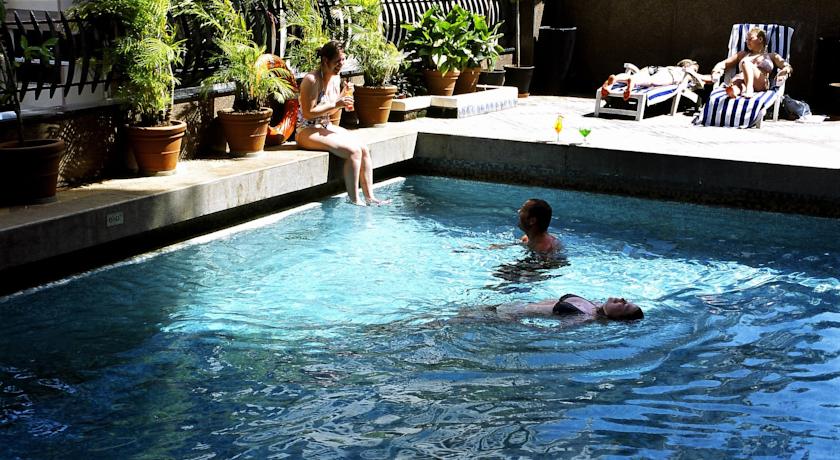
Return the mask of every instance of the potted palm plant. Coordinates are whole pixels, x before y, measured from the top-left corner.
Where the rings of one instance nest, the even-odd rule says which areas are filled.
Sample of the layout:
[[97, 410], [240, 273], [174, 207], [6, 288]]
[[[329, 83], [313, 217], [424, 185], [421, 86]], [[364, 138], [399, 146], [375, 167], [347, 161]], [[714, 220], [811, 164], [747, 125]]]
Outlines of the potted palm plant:
[[115, 18], [122, 26], [124, 33], [116, 42], [114, 51], [116, 72], [122, 76], [116, 88], [116, 95], [125, 111], [128, 139], [140, 173], [146, 175], [167, 175], [175, 173], [186, 128], [186, 122], [171, 119], [175, 87], [178, 81], [173, 72], [173, 66], [181, 63], [183, 52], [183, 41], [176, 40], [174, 31], [167, 16], [173, 6], [171, 0], [87, 0], [77, 7], [77, 14], [83, 17], [106, 16]]
[[461, 8], [467, 19], [466, 23], [470, 26], [466, 31], [466, 38], [468, 49], [468, 57], [465, 68], [461, 72], [456, 84], [454, 94], [470, 93], [475, 91], [477, 81], [482, 70], [481, 66], [486, 62], [489, 69], [493, 68], [503, 49], [498, 43], [498, 39], [502, 34], [497, 32], [502, 24], [501, 22], [490, 29], [484, 16], [479, 14], [467, 11]]
[[386, 123], [390, 114], [392, 102], [397, 90], [397, 86], [386, 84], [393, 73], [398, 70], [403, 60], [402, 53], [384, 37], [379, 19], [381, 12], [381, 0], [346, 0], [346, 6], [350, 8], [353, 20], [352, 37], [348, 51], [356, 60], [364, 76], [364, 85], [354, 89], [354, 104], [360, 126], [372, 126]]
[[533, 77], [534, 66], [521, 66], [521, 44], [520, 21], [520, 0], [510, 0], [515, 6], [515, 65], [505, 66], [505, 83], [511, 86], [517, 86], [520, 97], [527, 97], [529, 94], [531, 78]]
[[438, 5], [434, 5], [426, 11], [418, 23], [401, 25], [408, 32], [403, 42], [403, 49], [411, 59], [419, 59], [431, 94], [449, 96], [453, 94], [455, 83], [468, 58], [468, 51], [465, 32], [467, 26], [465, 17], [454, 8], [448, 14], [444, 14]]
[[186, 3], [181, 11], [197, 16], [203, 27], [215, 32], [214, 42], [219, 50], [212, 59], [219, 64], [218, 70], [211, 76], [203, 80], [202, 84], [205, 95], [217, 85], [232, 83], [234, 87], [234, 101], [231, 109], [219, 110], [218, 115], [232, 156], [245, 156], [263, 151], [272, 111], [267, 105], [269, 96], [281, 101], [294, 95], [292, 86], [286, 79], [289, 75], [287, 70], [262, 64], [261, 58], [266, 48], [255, 43], [242, 15], [238, 12], [230, 0], [208, 0], [206, 4]]
[[[60, 160], [65, 148], [63, 139], [25, 139], [20, 99], [16, 71], [19, 66], [11, 45], [4, 40], [10, 36], [5, 29], [5, 2], [0, 1], [0, 14], [3, 36], [0, 40], [1, 55], [2, 104], [14, 111], [16, 122], [16, 140], [0, 143], [0, 203], [6, 205], [39, 204], [54, 201], [56, 192]], [[51, 57], [50, 47], [55, 46], [57, 39], [51, 38], [38, 45], [31, 45], [21, 36], [21, 49], [25, 63], [38, 59], [40, 65], [47, 65]]]

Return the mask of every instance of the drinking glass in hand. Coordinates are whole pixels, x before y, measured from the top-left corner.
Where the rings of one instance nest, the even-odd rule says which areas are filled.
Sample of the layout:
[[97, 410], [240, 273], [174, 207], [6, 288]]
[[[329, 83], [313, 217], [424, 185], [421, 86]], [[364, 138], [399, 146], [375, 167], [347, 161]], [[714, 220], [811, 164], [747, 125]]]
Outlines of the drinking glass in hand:
[[[344, 91], [342, 92], [342, 96], [348, 96], [353, 97], [354, 89], [353, 84], [349, 82], [345, 85]], [[349, 112], [355, 111], [354, 110], [354, 101], [349, 104], [349, 105], [345, 106], [345, 110]]]

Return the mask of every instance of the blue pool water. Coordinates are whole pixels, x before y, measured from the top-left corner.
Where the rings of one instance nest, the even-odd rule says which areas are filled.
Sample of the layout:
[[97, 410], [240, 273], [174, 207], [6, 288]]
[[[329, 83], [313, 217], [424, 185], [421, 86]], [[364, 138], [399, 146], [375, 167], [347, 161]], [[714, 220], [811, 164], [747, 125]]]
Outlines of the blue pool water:
[[[268, 458], [517, 457], [838, 458], [840, 433], [840, 221], [651, 201], [566, 191], [412, 176], [380, 190], [395, 203], [383, 208], [358, 208], [336, 198], [242, 230], [194, 242], [0, 300], [0, 458]], [[568, 324], [548, 319], [501, 320], [484, 306], [556, 298], [568, 291], [598, 300], [616, 294], [639, 302], [648, 315], [642, 322]], [[530, 261], [520, 245], [488, 250], [490, 245], [516, 240], [516, 209], [532, 196], [546, 198], [555, 208], [552, 227], [566, 245], [566, 262], [544, 265]]]

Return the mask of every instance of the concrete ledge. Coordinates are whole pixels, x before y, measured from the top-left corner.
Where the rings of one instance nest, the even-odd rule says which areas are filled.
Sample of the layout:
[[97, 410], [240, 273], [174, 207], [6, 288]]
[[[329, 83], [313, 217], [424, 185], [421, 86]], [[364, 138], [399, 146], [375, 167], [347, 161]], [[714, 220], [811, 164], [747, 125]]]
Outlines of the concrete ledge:
[[391, 111], [402, 112], [419, 110], [431, 107], [432, 96], [416, 96], [400, 99], [393, 99]]
[[[176, 175], [162, 177], [117, 179], [59, 192], [56, 202], [43, 205], [0, 209], [0, 271], [135, 236], [202, 217], [333, 182], [337, 185], [342, 183], [342, 161], [329, 153], [297, 150], [293, 144], [271, 149], [253, 158], [181, 161]], [[375, 169], [412, 159], [417, 134], [392, 135], [375, 139], [378, 133], [374, 131], [367, 134]]]
[[516, 107], [518, 98], [516, 87], [496, 87], [482, 91], [454, 96], [432, 96], [431, 104], [432, 108], [439, 109], [435, 112], [446, 118], [463, 118], [507, 109]]

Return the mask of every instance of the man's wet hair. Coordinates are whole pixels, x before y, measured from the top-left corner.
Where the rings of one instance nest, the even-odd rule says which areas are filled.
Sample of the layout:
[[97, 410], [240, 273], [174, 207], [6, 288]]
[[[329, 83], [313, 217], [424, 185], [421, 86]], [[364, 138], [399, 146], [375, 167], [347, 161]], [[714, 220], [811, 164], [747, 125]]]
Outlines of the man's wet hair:
[[552, 208], [547, 202], [541, 199], [533, 198], [528, 200], [527, 213], [528, 218], [536, 218], [536, 225], [538, 229], [543, 232], [547, 231], [552, 217]]

